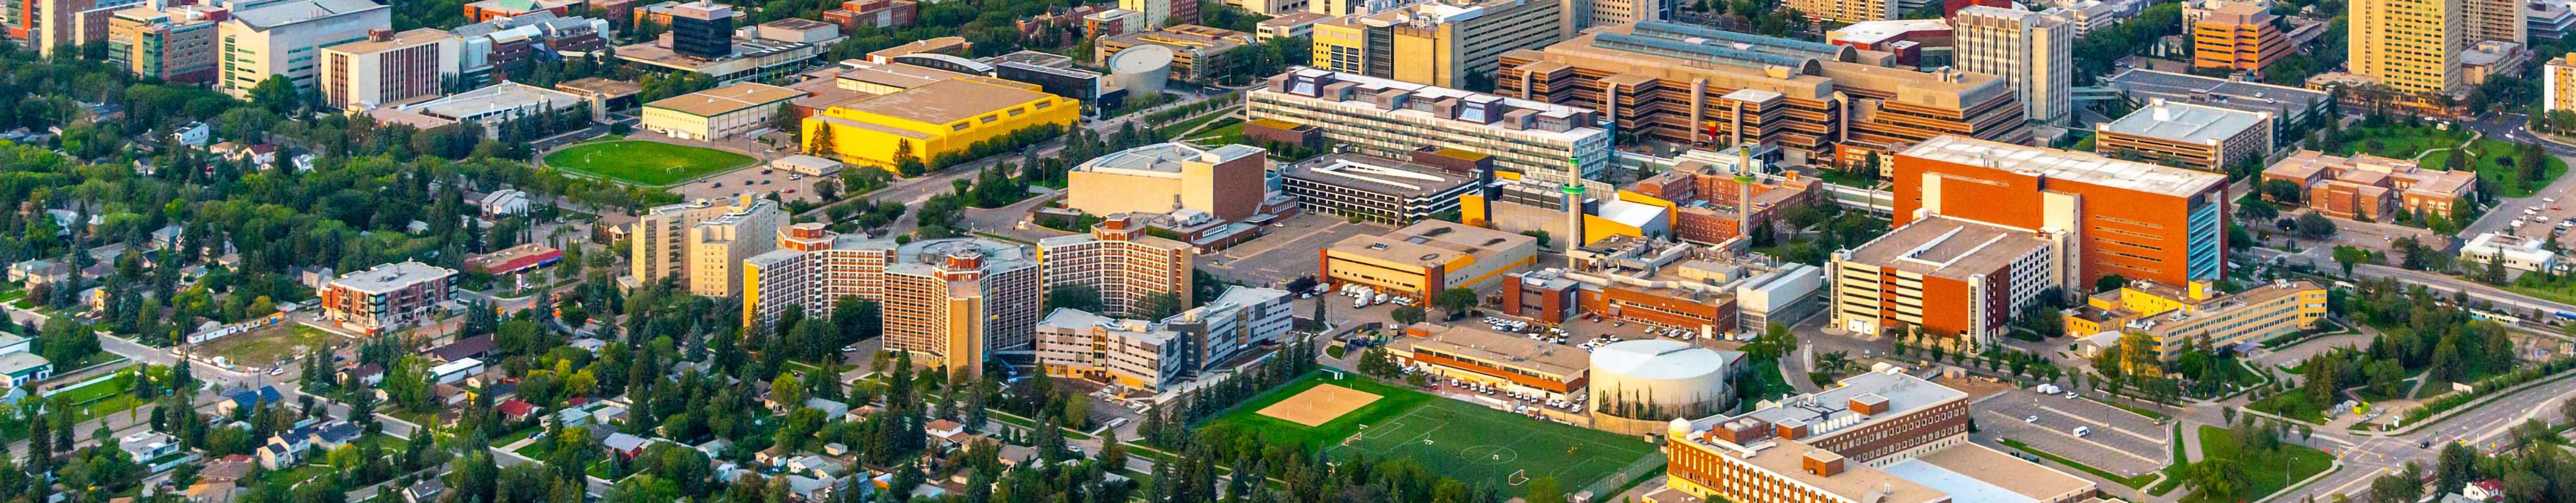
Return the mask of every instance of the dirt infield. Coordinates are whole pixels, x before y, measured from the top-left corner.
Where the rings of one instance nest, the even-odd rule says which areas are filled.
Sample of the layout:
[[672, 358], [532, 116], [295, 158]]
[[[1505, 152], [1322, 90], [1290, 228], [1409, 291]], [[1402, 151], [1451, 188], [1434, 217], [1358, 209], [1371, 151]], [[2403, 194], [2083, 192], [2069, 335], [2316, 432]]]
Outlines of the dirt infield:
[[1379, 400], [1381, 396], [1336, 385], [1326, 384], [1314, 387], [1289, 398], [1259, 410], [1257, 414], [1300, 424], [1311, 427], [1318, 426]]

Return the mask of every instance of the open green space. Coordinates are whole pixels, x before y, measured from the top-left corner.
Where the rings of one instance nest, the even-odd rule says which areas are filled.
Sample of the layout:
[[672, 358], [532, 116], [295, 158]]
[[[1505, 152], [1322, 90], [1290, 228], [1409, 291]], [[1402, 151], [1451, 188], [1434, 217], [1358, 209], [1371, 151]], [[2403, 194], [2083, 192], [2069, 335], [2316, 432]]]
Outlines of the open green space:
[[[1321, 450], [1326, 455], [1343, 459], [1362, 454], [1377, 458], [1398, 457], [1412, 459], [1472, 486], [1504, 486], [1516, 471], [1529, 478], [1553, 477], [1567, 488], [1587, 487], [1656, 452], [1656, 446], [1630, 436], [1552, 423], [1356, 376], [1335, 380], [1319, 373], [1261, 395], [1206, 423], [1206, 428], [1239, 428], [1256, 431], [1275, 442], [1293, 442]], [[1311, 427], [1258, 414], [1260, 410], [1322, 384], [1335, 384], [1382, 397], [1321, 425]]]
[[[2449, 157], [2458, 153], [2454, 148], [2470, 138], [2468, 133], [2460, 130], [2441, 130], [2429, 126], [2409, 127], [2398, 125], [2358, 127], [2344, 130], [2342, 143], [2332, 153], [2336, 155], [2363, 153], [2401, 159], [2418, 159], [2420, 166], [2433, 169], [2449, 169]], [[2567, 164], [2553, 156], [2546, 156], [2546, 175], [2539, 180], [2522, 180], [2512, 162], [2517, 146], [2510, 142], [2489, 138], [2481, 138], [2468, 143], [2467, 151], [2471, 154], [2470, 166], [2479, 174], [2481, 189], [2494, 190], [2499, 197], [2527, 197], [2567, 171]]]
[[[2242, 445], [2234, 431], [2222, 427], [2203, 425], [2199, 431], [2203, 452], [2203, 459], [2222, 459], [2237, 460], [2248, 487], [2239, 493], [2252, 500], [2258, 500], [2329, 469], [2333, 462], [2332, 456], [2315, 448], [2283, 442], [2279, 453], [2260, 456], [2239, 452]], [[2184, 501], [2199, 501], [2196, 493]]]
[[86, 421], [106, 415], [129, 410], [141, 405], [142, 401], [129, 394], [133, 386], [133, 376], [121, 374], [115, 377], [81, 386], [62, 390], [50, 396], [54, 403], [63, 404], [73, 407], [77, 420]]
[[206, 341], [195, 345], [191, 350], [196, 355], [208, 357], [221, 357], [236, 366], [269, 366], [299, 354], [299, 347], [304, 351], [318, 350], [333, 343], [334, 336], [322, 329], [297, 323], [281, 323], [280, 326], [263, 327], [248, 332]]
[[2304, 392], [2294, 391], [2274, 395], [2246, 404], [2246, 409], [2273, 414], [2292, 419], [2311, 423], [2322, 424], [2326, 422], [2323, 412], [2332, 404], [2316, 404]]
[[638, 185], [661, 186], [676, 184], [712, 174], [748, 166], [755, 161], [752, 157], [721, 150], [647, 141], [610, 141], [587, 143], [556, 151], [543, 158], [545, 165], [575, 172], [594, 175]]

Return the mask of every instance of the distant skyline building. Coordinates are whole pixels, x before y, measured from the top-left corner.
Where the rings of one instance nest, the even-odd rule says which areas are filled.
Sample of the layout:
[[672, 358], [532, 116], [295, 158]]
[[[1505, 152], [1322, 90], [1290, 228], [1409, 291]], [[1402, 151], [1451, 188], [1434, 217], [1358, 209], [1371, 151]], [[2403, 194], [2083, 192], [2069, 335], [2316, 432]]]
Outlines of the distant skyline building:
[[2074, 27], [2055, 9], [2037, 12], [1977, 5], [1958, 10], [1952, 18], [1955, 41], [1955, 62], [1963, 70], [2002, 76], [2023, 104], [2028, 121], [2061, 125], [2072, 117], [2072, 107]]

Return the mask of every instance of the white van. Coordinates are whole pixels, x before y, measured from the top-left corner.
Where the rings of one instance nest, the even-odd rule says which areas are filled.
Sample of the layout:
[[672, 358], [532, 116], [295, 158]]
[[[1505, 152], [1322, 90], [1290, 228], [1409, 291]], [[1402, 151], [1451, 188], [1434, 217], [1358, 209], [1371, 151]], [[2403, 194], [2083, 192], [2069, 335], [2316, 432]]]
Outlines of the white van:
[[2089, 435], [2089, 427], [2085, 426], [2079, 426], [2074, 428], [2071, 433], [2075, 436], [2080, 438]]

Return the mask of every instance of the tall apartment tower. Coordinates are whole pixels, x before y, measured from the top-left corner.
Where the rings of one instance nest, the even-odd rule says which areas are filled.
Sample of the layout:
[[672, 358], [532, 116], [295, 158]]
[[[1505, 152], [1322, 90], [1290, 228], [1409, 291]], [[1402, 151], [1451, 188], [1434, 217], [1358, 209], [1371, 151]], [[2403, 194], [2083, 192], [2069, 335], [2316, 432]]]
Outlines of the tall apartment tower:
[[365, 40], [370, 30], [391, 28], [391, 8], [368, 0], [293, 0], [266, 4], [235, 12], [219, 25], [221, 69], [218, 74], [221, 91], [238, 98], [248, 98], [252, 89], [270, 76], [283, 76], [301, 92], [313, 92], [318, 80], [321, 47], [356, 40]]
[[1128, 27], [1129, 32], [1146, 31], [1177, 25], [1196, 24], [1200, 21], [1199, 4], [1196, 0], [1118, 0], [1119, 8], [1137, 12], [1141, 15], [1146, 26], [1140, 27]]
[[1823, 21], [1837, 21], [1847, 23], [1894, 19], [1902, 11], [1898, 0], [1786, 0], [1783, 5], [1802, 13], [1812, 20]]
[[702, 0], [696, 2], [680, 4], [672, 8], [670, 31], [672, 39], [672, 50], [676, 53], [710, 59], [720, 59], [730, 56], [734, 50], [732, 40], [736, 14], [730, 6]]
[[[2376, 78], [2392, 90], [2428, 94], [2449, 92], [2462, 87], [2459, 52], [2472, 43], [2465, 36], [2464, 10], [2470, 2], [2462, 0], [2356, 0], [2350, 4], [2349, 67], [2352, 73]], [[2509, 9], [2504, 12], [2519, 13], [2519, 9]]]
[[320, 85], [325, 105], [344, 110], [361, 110], [426, 96], [440, 96], [445, 76], [458, 74], [460, 38], [447, 31], [431, 28], [420, 28], [397, 33], [389, 29], [372, 30], [365, 41], [347, 43], [323, 48]]
[[2070, 116], [2073, 63], [2074, 28], [2057, 9], [2035, 12], [1979, 5], [1960, 9], [1953, 18], [1956, 62], [1962, 70], [2002, 76], [2024, 105], [2026, 119], [2057, 125]]
[[2465, 17], [2462, 26], [2466, 38], [2462, 42], [2463, 46], [2475, 45], [2479, 41], [2503, 41], [2527, 45], [2528, 29], [2524, 12], [2524, 2], [2509, 0], [2462, 0], [2462, 12]]
[[2576, 110], [2576, 52], [2548, 60], [2544, 68], [2543, 109], [2549, 111]]
[[1185, 310], [1191, 308], [1193, 247], [1186, 243], [1148, 235], [1143, 216], [1129, 214], [1111, 215], [1095, 227], [1090, 234], [1052, 237], [1037, 241], [1042, 287], [1047, 291], [1069, 287], [1090, 287], [1101, 296], [1101, 313], [1129, 317], [1162, 317], [1173, 313], [1148, 312], [1150, 299], [1158, 295], [1169, 295], [1178, 300], [1173, 309]]
[[681, 285], [696, 295], [724, 297], [741, 291], [742, 275], [736, 268], [743, 259], [776, 249], [776, 233], [787, 224], [788, 215], [775, 201], [746, 197], [729, 200], [707, 200], [657, 207], [640, 217], [630, 233], [632, 274], [640, 282], [653, 282], [676, 276]]
[[1672, 0], [1563, 0], [1559, 8], [1569, 26], [1564, 32], [1567, 36], [1593, 26], [1613, 26], [1631, 24], [1642, 21], [1664, 21], [1673, 19], [1676, 6], [1679, 2]]
[[1574, 32], [1561, 21], [1567, 17], [1559, 3], [1516, 0], [1489, 0], [1473, 3], [1420, 3], [1369, 14], [1339, 18], [1316, 23], [1313, 28], [1313, 64], [1319, 68], [1443, 87], [1465, 87], [1469, 74], [1491, 74], [1499, 67], [1498, 56], [1507, 51], [1542, 48], [1568, 38]]
[[107, 40], [113, 15], [117, 11], [138, 7], [151, 7], [140, 0], [24, 0], [9, 2], [20, 4], [23, 14], [10, 19], [12, 32], [23, 30], [23, 42], [26, 47], [49, 57], [57, 50], [71, 50], [77, 52], [84, 43]]

